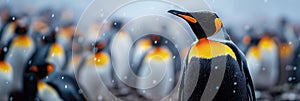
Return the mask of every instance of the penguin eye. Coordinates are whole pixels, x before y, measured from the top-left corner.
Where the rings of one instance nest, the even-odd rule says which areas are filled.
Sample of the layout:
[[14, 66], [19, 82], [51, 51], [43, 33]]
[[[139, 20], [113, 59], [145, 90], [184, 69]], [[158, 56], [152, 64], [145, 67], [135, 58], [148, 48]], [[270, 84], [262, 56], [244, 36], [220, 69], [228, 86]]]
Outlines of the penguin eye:
[[36, 72], [38, 72], [38, 68], [36, 66], [32, 66], [31, 68], [30, 66], [30, 70]]

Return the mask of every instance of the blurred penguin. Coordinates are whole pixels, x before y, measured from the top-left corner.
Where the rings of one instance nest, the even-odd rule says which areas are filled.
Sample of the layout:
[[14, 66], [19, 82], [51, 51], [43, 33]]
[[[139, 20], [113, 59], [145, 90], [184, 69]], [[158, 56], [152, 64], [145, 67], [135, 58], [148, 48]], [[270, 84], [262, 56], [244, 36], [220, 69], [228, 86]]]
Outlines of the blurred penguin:
[[[176, 79], [175, 70], [175, 66], [173, 58], [173, 54], [167, 46], [163, 46], [163, 42], [161, 36], [157, 35], [152, 35], [150, 39], [151, 39], [151, 45], [154, 47], [149, 51], [148, 51], [146, 55], [145, 55], [140, 63], [140, 66], [137, 71], [138, 71], [138, 75], [142, 77], [151, 76], [151, 79], [140, 79], [136, 82], [138, 87], [146, 88], [148, 89], [139, 89], [138, 93], [147, 99], [154, 100], [156, 100], [161, 99], [169, 94], [172, 89], [174, 88]], [[150, 84], [156, 85], [151, 88], [148, 88]]]
[[13, 69], [10, 64], [6, 61], [5, 62], [5, 57], [7, 53], [9, 50], [7, 46], [0, 46], [0, 90], [1, 88], [0, 95], [0, 100], [7, 101], [9, 97], [9, 93], [11, 88], [11, 84], [13, 80]]
[[79, 68], [77, 72], [78, 80], [79, 84], [83, 89], [83, 91], [85, 95], [88, 100], [99, 100], [103, 101], [112, 100], [113, 98], [109, 90], [113, 88], [115, 84], [111, 81], [114, 81], [112, 75], [113, 77], [113, 72], [112, 68], [110, 54], [109, 56], [108, 51], [107, 42], [103, 41], [98, 41], [93, 45], [95, 53], [91, 54], [90, 56], [86, 57]]
[[[125, 95], [129, 93], [129, 89], [124, 83], [129, 79], [126, 79], [128, 71], [129, 73], [130, 71], [129, 57], [130, 49], [130, 48], [133, 43], [130, 34], [125, 31], [121, 29], [123, 25], [123, 22], [121, 21], [115, 21], [113, 22], [112, 23], [112, 28], [110, 32], [111, 33], [105, 33], [106, 37], [104, 36], [105, 37], [100, 36], [101, 39], [107, 40], [109, 41], [108, 45], [110, 49], [111, 59], [113, 61], [114, 79], [116, 80], [117, 86], [119, 90], [120, 95]], [[112, 37], [107, 37], [110, 36]]]
[[6, 60], [11, 64], [14, 69], [14, 77], [13, 90], [22, 90], [22, 80], [23, 72], [27, 62], [33, 54], [33, 53], [35, 49], [35, 44], [31, 37], [28, 35], [27, 26], [22, 25], [18, 25], [15, 31], [16, 34], [13, 39], [9, 42], [9, 46], [10, 50], [7, 54]]

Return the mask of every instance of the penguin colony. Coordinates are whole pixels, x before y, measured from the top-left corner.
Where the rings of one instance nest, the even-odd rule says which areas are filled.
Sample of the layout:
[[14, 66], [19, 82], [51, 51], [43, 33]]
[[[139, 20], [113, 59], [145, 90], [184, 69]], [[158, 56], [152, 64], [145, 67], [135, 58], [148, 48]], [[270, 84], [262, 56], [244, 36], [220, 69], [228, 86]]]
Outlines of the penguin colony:
[[[76, 22], [62, 10], [41, 9], [36, 15], [30, 15], [25, 12], [21, 14], [13, 14], [8, 6], [0, 7], [0, 40], [0, 100], [7, 101], [82, 101], [109, 101], [114, 100], [137, 101], [154, 101], [163, 99], [165, 97], [174, 96], [167, 100], [193, 101], [200, 100], [212, 100], [217, 101], [221, 100], [232, 101], [279, 100], [300, 100], [300, 98], [290, 96], [299, 95], [300, 86], [299, 81], [300, 52], [299, 45], [299, 31], [285, 19], [280, 20], [278, 31], [272, 31], [266, 30], [263, 34], [259, 34], [253, 29], [248, 29], [245, 36], [240, 39], [234, 37], [234, 33], [229, 33], [232, 41], [218, 41], [210, 38], [223, 31], [223, 24], [217, 13], [206, 11], [190, 12], [174, 10], [165, 11], [171, 17], [178, 21], [184, 21], [183, 26], [189, 27], [197, 40], [186, 49], [177, 50], [178, 47], [170, 40], [164, 36], [154, 33], [150, 33], [134, 41], [132, 34], [121, 28], [124, 26], [124, 22], [120, 20], [115, 20], [111, 21], [107, 31], [95, 38], [99, 34], [94, 27], [99, 27], [97, 24], [89, 26], [88, 31], [83, 32], [79, 31], [75, 34]], [[138, 79], [133, 82], [138, 88], [132, 87], [124, 83], [132, 77], [126, 75], [130, 72], [139, 77], [144, 78], [151, 77], [151, 79]], [[184, 51], [187, 53], [184, 59], [180, 59], [180, 53]], [[131, 68], [125, 68], [127, 64]], [[91, 37], [94, 33], [95, 37]]]

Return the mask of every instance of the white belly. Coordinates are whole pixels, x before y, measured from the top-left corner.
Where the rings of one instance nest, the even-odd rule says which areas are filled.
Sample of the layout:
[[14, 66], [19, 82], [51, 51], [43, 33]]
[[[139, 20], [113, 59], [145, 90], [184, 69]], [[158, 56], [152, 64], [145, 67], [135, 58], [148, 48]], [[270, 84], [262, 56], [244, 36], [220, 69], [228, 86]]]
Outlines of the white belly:
[[6, 59], [8, 63], [10, 63], [13, 69], [13, 75], [14, 73], [13, 80], [13, 90], [21, 90], [22, 88], [22, 83], [23, 79], [22, 78], [25, 66], [26, 66], [29, 59], [32, 55], [34, 51], [34, 46], [30, 47], [25, 47], [27, 48], [18, 47], [11, 47], [11, 48], [6, 56]]
[[112, 87], [112, 82], [111, 71], [111, 65], [109, 64], [107, 64], [101, 67], [95, 67], [95, 65], [86, 63], [79, 73], [80, 73], [79, 76], [78, 81], [79, 79], [79, 84], [80, 84], [84, 92], [84, 95], [88, 98], [86, 99], [94, 101], [97, 100], [109, 100], [113, 98], [112, 95], [108, 89], [110, 87]]
[[137, 83], [137, 87], [140, 88], [146, 88], [144, 89], [140, 89], [138, 92], [142, 95], [150, 99], [156, 99], [161, 98], [167, 96], [172, 89], [174, 85], [175, 82], [174, 71], [173, 61], [172, 60], [168, 60], [164, 61], [152, 59], [152, 60], [145, 61], [140, 69], [139, 74], [142, 78], [148, 78], [146, 79], [138, 79]]

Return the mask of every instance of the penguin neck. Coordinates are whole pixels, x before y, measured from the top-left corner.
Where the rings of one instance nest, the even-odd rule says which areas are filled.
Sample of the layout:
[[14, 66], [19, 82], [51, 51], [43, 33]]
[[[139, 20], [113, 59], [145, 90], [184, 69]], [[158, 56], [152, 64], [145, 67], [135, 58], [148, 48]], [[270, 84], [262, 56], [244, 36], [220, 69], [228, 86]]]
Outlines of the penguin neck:
[[199, 44], [202, 42], [206, 41], [210, 41], [206, 38], [208, 37], [201, 37], [203, 38], [198, 38], [198, 40], [196, 44], [198, 45]]
[[206, 36], [205, 32], [202, 27], [198, 24], [190, 24], [192, 31], [193, 29], [194, 34], [197, 38], [198, 39], [207, 38], [207, 34]]

